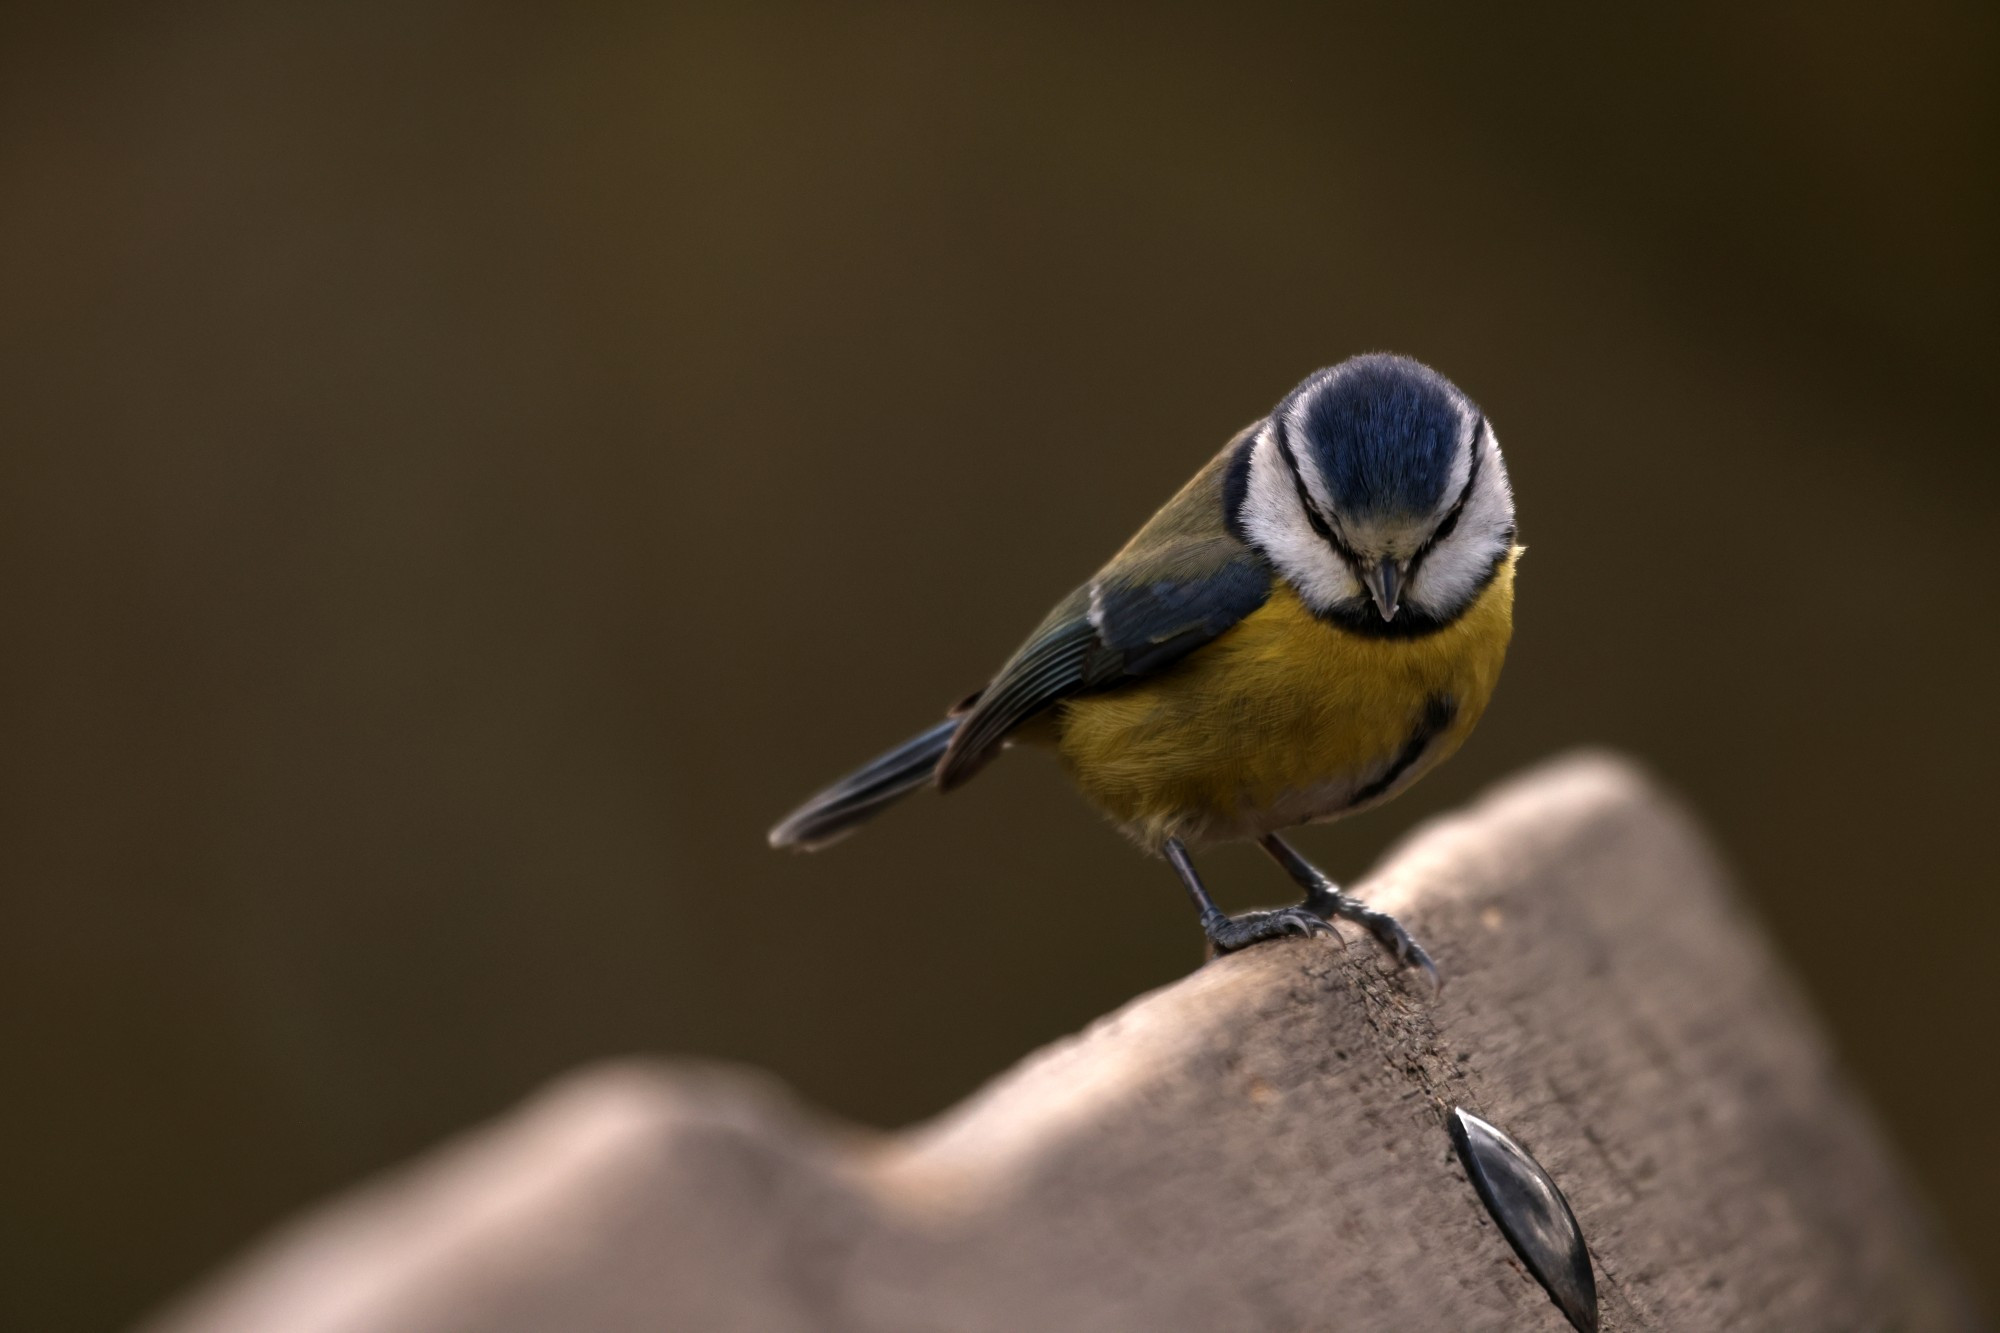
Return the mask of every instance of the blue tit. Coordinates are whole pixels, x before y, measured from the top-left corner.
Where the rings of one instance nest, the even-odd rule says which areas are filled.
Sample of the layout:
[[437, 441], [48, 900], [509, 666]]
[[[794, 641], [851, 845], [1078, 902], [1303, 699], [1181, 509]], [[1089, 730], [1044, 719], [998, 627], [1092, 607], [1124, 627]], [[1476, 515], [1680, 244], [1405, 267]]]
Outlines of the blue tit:
[[[1330, 931], [1336, 918], [1361, 924], [1400, 962], [1436, 974], [1428, 956], [1396, 921], [1347, 895], [1278, 836], [1289, 827], [1343, 817], [1391, 799], [1459, 748], [1491, 700], [1510, 638], [1517, 530], [1511, 488], [1494, 431], [1480, 409], [1441, 374], [1407, 357], [1370, 353], [1310, 374], [1263, 419], [1242, 430], [1095, 575], [1058, 604], [986, 686], [939, 723], [814, 796], [769, 833], [773, 847], [823, 847], [919, 786], [956, 789], [1014, 741], [1053, 748], [1078, 788], [1147, 851], [1165, 856], [1180, 879], [1218, 953], [1282, 935]], [[1299, 906], [1230, 916], [1218, 910], [1194, 868], [1189, 847], [1231, 839], [1256, 839], [1306, 894]]]

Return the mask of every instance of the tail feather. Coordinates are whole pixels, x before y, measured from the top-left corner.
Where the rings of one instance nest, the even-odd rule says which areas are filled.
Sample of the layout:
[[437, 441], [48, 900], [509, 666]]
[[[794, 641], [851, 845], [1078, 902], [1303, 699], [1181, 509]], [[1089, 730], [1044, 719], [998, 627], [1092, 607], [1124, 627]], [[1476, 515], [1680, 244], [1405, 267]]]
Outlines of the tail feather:
[[832, 843], [911, 791], [928, 783], [938, 762], [961, 722], [953, 716], [891, 750], [813, 796], [768, 833], [772, 847], [811, 850]]

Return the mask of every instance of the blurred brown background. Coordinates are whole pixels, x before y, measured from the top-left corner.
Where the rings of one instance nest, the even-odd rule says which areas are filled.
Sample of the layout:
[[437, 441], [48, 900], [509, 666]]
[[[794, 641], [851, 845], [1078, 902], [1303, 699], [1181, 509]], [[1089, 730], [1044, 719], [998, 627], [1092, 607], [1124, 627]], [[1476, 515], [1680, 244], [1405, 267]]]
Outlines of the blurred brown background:
[[[761, 835], [790, 802], [959, 698], [1213, 449], [1313, 367], [1376, 346], [1430, 359], [1483, 403], [1510, 452], [1528, 545], [1514, 658], [1495, 708], [1464, 756], [1391, 810], [1305, 840], [1336, 873], [1356, 875], [1395, 834], [1519, 765], [1581, 741], [1628, 747], [1682, 788], [1711, 822], [1975, 1268], [2000, 1268], [1982, 1098], [1992, 1093], [1995, 620], [1996, 25], [1985, 6], [1698, 6], [1651, 17], [1569, 12], [1061, 9], [249, 4], [7, 8], [0, 20], [0, 525], [6, 624], [0, 839], [0, 1326], [68, 1333], [123, 1322], [296, 1206], [488, 1114], [580, 1059], [642, 1049], [756, 1061], [842, 1113], [887, 1125], [935, 1111], [1020, 1054], [1193, 965], [1199, 940], [1172, 879], [1105, 830], [1037, 756], [1020, 756], [947, 803], [927, 798], [821, 858], [774, 856]], [[1287, 896], [1256, 857], [1218, 854], [1213, 877], [1236, 904]], [[1901, 945], [1893, 971], [1860, 964], [1881, 935]]]

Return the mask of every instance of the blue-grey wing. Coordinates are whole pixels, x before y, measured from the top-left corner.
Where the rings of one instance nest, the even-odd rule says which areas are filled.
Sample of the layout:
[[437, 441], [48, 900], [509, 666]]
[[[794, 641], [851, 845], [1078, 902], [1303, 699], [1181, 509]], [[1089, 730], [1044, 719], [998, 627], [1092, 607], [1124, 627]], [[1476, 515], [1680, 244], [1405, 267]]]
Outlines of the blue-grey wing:
[[992, 758], [1009, 732], [1066, 697], [1115, 686], [1159, 671], [1220, 635], [1266, 602], [1273, 575], [1261, 556], [1223, 532], [1215, 537], [1145, 552], [1140, 559], [1121, 559], [1064, 601], [969, 706], [936, 772], [940, 789], [958, 786]]

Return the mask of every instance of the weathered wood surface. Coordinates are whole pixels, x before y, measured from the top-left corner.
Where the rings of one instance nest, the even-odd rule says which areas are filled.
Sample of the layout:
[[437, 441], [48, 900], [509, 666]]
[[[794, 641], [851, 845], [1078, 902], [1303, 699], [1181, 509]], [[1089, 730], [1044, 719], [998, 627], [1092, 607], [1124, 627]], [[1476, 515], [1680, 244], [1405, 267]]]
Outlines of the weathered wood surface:
[[1460, 1103], [1512, 1132], [1564, 1187], [1594, 1249], [1605, 1329], [1942, 1330], [1977, 1326], [1918, 1206], [1753, 924], [1734, 907], [1711, 853], [1683, 814], [1623, 764], [1590, 757], [1548, 766], [1417, 836], [1360, 890], [1409, 921], [1449, 976], [1441, 998], [1386, 969], [1366, 943], [1285, 942], [1218, 961], [1039, 1054], [936, 1122], [888, 1137], [828, 1125], [755, 1076], [679, 1065], [608, 1067], [575, 1075], [509, 1118], [294, 1225], [153, 1326], [153, 1333], [655, 1333], [662, 1330], [1515, 1330], [1567, 1327], [1497, 1233], [1451, 1154], [1441, 1115]]

